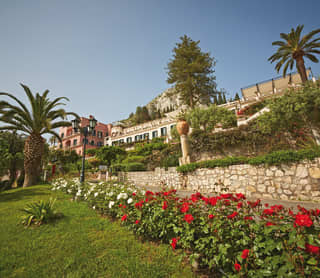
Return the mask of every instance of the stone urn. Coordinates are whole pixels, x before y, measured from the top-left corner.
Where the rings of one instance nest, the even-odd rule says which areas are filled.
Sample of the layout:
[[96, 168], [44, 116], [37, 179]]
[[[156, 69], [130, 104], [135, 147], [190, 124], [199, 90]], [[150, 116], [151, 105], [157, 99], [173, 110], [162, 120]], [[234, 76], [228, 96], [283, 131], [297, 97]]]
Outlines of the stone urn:
[[176, 126], [178, 132], [180, 136], [183, 135], [187, 135], [189, 131], [189, 126], [187, 122], [188, 121], [183, 120], [179, 120]]

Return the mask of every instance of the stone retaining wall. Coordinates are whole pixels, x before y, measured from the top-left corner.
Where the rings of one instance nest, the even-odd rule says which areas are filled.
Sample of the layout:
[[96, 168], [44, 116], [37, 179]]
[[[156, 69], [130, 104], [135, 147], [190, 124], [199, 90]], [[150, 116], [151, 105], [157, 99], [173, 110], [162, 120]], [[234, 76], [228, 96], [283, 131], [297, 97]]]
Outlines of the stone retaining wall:
[[237, 192], [246, 194], [249, 197], [271, 199], [294, 200], [307, 200], [320, 201], [320, 158], [310, 161], [303, 161], [299, 163], [277, 166], [254, 166], [246, 164], [240, 165], [234, 165], [226, 167], [219, 167], [212, 169], [198, 169], [192, 173], [184, 174], [178, 173], [175, 168], [170, 168], [166, 171], [163, 169], [158, 168], [154, 171], [142, 172], [131, 172], [125, 174], [128, 181], [134, 184], [144, 186], [161, 186], [163, 183], [170, 187], [195, 191], [199, 191], [205, 193], [220, 193], [225, 186], [229, 192]]

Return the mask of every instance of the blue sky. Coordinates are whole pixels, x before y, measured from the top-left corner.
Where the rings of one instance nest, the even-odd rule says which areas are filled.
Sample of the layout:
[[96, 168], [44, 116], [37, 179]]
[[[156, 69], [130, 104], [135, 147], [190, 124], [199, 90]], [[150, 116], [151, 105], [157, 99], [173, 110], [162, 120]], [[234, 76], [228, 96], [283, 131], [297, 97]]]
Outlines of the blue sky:
[[[66, 96], [71, 99], [66, 108], [84, 116], [92, 114], [100, 121], [107, 123], [126, 118], [139, 105], [144, 105], [168, 87], [166, 66], [172, 55], [172, 51], [180, 36], [186, 34], [194, 40], [199, 40], [202, 50], [210, 53], [217, 60], [216, 73], [218, 87], [226, 89], [230, 96], [240, 92], [240, 88], [278, 75], [274, 68], [267, 60], [275, 50], [271, 43], [279, 38], [281, 32], [288, 32], [299, 24], [305, 24], [304, 33], [320, 27], [318, 12], [320, 8], [320, 1], [271, 0], [267, 1], [245, 0], [239, 1], [222, 0], [218, 1], [192, 0], [133, 0], [93, 1], [70, 0], [66, 1], [0, 0], [0, 91], [7, 91], [25, 100], [23, 91], [19, 84], [21, 82], [27, 85], [35, 92], [42, 92], [49, 88], [51, 97]], [[320, 75], [320, 65], [306, 61], [306, 66], [311, 66], [315, 75]]]

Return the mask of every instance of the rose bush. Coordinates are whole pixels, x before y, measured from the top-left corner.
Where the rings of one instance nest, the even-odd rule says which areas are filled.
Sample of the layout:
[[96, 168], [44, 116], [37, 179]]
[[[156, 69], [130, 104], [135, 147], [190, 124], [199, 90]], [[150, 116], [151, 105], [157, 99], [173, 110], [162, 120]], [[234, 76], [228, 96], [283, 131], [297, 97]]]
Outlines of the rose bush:
[[261, 204], [260, 200], [248, 202], [243, 194], [223, 194], [212, 197], [206, 197], [199, 193], [183, 198], [177, 197], [176, 190], [164, 190], [160, 192], [143, 191], [131, 186], [115, 183], [102, 183], [96, 184], [86, 183], [82, 185], [76, 180], [68, 181], [61, 179], [53, 182], [53, 190], [61, 190], [72, 195], [74, 199], [85, 200], [95, 209], [101, 213], [121, 220], [121, 224], [126, 226], [137, 234], [146, 238], [170, 244], [173, 251], [179, 247], [187, 250], [191, 260], [197, 260], [199, 266], [215, 273], [222, 273], [228, 277], [320, 277], [319, 261], [320, 257], [320, 233], [319, 222], [320, 210], [307, 210], [299, 205], [295, 212], [280, 205], [269, 206]]

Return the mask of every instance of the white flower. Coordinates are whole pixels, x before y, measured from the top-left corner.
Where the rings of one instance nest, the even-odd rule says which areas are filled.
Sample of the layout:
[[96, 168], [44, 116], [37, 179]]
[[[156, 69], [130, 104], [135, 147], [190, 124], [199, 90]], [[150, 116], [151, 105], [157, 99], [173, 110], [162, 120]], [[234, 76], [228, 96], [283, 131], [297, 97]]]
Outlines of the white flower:
[[130, 197], [127, 201], [128, 204], [132, 203], [133, 201], [132, 197], [131, 199]]
[[100, 192], [96, 192], [95, 194], [94, 192], [94, 197], [97, 197], [99, 193]]
[[109, 204], [109, 205], [110, 210], [115, 203], [114, 201], [110, 201]]
[[127, 193], [122, 192], [117, 196], [117, 200], [121, 199], [124, 198], [122, 199], [127, 199], [128, 197]]
[[71, 191], [73, 190], [69, 189], [66, 191], [70, 194], [73, 192]]
[[96, 207], [94, 205], [93, 207], [94, 211]]

